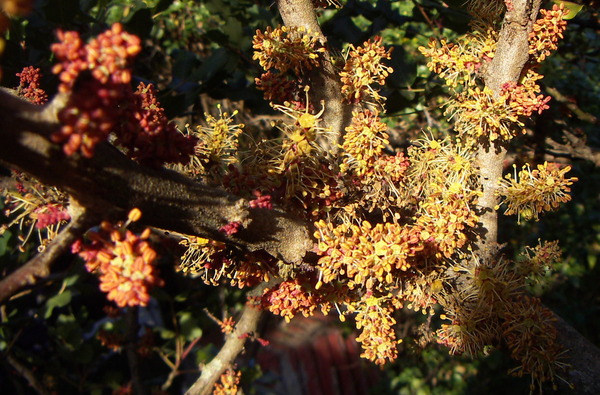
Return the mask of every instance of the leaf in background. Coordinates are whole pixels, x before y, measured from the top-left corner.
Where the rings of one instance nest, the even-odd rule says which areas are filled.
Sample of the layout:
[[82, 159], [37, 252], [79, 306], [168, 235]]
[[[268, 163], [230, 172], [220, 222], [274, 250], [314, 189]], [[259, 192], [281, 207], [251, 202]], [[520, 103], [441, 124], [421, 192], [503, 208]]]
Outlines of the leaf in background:
[[46, 301], [45, 307], [44, 318], [46, 319], [50, 318], [55, 308], [59, 308], [63, 307], [67, 305], [71, 302], [71, 292], [72, 291], [68, 290], [63, 291], [63, 292], [53, 296]]
[[12, 233], [11, 232], [7, 230], [0, 237], [0, 257], [5, 255], [9, 250], [8, 247], [8, 243], [11, 237], [12, 237]]

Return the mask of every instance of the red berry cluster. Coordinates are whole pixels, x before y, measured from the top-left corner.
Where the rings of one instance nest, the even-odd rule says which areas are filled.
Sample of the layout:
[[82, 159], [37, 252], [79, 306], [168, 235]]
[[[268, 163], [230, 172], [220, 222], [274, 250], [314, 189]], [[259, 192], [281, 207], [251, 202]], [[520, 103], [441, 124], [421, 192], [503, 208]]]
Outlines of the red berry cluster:
[[30, 66], [24, 68], [21, 72], [15, 75], [21, 80], [19, 86], [17, 89], [17, 93], [31, 102], [39, 105], [44, 104], [48, 101], [48, 97], [45, 91], [40, 88], [40, 80], [41, 78], [40, 69]]
[[117, 130], [118, 138], [117, 142], [128, 149], [128, 153], [133, 159], [148, 165], [159, 166], [165, 163], [177, 163], [186, 164], [194, 153], [198, 138], [182, 134], [173, 123], [169, 123], [168, 119], [156, 96], [156, 91], [153, 85], [140, 83], [134, 97], [135, 110], [128, 113], [129, 119], [121, 124], [121, 128]]
[[65, 93], [71, 92], [67, 105], [57, 114], [62, 126], [60, 130], [52, 135], [53, 142], [64, 143], [63, 148], [66, 154], [71, 155], [80, 149], [84, 156], [89, 157], [93, 155], [95, 145], [105, 140], [116, 125], [117, 121], [130, 111], [122, 103], [128, 103], [132, 95], [130, 86], [131, 72], [128, 67], [135, 55], [141, 50], [139, 38], [124, 32], [120, 24], [114, 24], [111, 29], [103, 33], [85, 45], [77, 32], [58, 32], [59, 43], [53, 45], [52, 50], [60, 61], [53, 69], [54, 73], [59, 74], [60, 84], [59, 91]]
[[131, 88], [131, 71], [129, 67], [134, 57], [141, 50], [139, 38], [124, 32], [120, 24], [114, 24], [111, 29], [84, 45], [78, 33], [58, 31], [59, 43], [53, 44], [52, 49], [60, 61], [53, 69], [54, 73], [59, 74], [60, 82], [59, 91], [70, 94], [68, 104], [57, 114], [63, 127], [51, 137], [56, 143], [64, 143], [63, 150], [70, 155], [80, 150], [84, 156], [92, 157], [96, 144], [106, 140], [111, 131], [117, 135], [117, 142], [125, 148], [130, 157], [142, 163], [157, 166], [166, 163], [186, 163], [194, 152], [197, 139], [181, 134], [174, 124], [170, 124], [164, 112], [157, 100], [155, 91], [152, 85], [141, 84], [135, 93]]

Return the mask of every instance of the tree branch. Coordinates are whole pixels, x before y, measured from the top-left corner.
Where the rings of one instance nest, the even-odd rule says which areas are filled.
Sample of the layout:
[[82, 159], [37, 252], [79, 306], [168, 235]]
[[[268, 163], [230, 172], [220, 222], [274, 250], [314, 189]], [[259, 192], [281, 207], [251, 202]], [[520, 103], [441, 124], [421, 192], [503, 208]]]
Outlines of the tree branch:
[[39, 279], [47, 277], [50, 273], [51, 265], [63, 254], [69, 250], [71, 245], [92, 225], [95, 217], [83, 209], [73, 204], [70, 207], [71, 211], [72, 221], [52, 241], [44, 251], [39, 253], [24, 265], [0, 281], [0, 304], [5, 302], [9, 298], [25, 286], [35, 284]]
[[[242, 351], [245, 343], [249, 335], [254, 335], [257, 329], [259, 321], [263, 313], [261, 309], [249, 302], [245, 306], [242, 314], [232, 333], [227, 338], [226, 342], [215, 357], [207, 364], [202, 369], [201, 377], [187, 390], [186, 395], [207, 395], [211, 393], [215, 384], [226, 369], [232, 366], [235, 359]], [[259, 296], [266, 287], [272, 285], [268, 283], [263, 283], [255, 288], [248, 296]]]
[[562, 393], [571, 393], [581, 395], [593, 395], [600, 394], [600, 380], [598, 380], [598, 375], [600, 371], [600, 349], [589, 341], [570, 325], [559, 316], [555, 314], [556, 321], [554, 326], [557, 330], [557, 340], [568, 352], [566, 356], [566, 362], [570, 364], [567, 380], [575, 386], [570, 391], [564, 383], [560, 383]]
[[[491, 90], [496, 98], [500, 96], [501, 86], [505, 83], [518, 80], [529, 57], [529, 34], [532, 28], [539, 10], [541, 0], [512, 0], [513, 8], [506, 13], [500, 33], [494, 57], [484, 74], [485, 85]], [[506, 149], [502, 144], [481, 144], [478, 153], [478, 158], [480, 169], [480, 180], [483, 194], [480, 198], [478, 203], [482, 228], [485, 233], [481, 235], [478, 245], [482, 259], [489, 259], [495, 254], [498, 232], [497, 212], [495, 208], [497, 201], [496, 191], [498, 187], [498, 180], [502, 177], [503, 163], [506, 153]]]
[[[0, 91], [0, 162], [7, 166], [29, 173], [45, 184], [55, 186], [63, 190], [92, 212], [108, 217], [122, 217], [132, 208], [137, 207], [144, 213], [141, 224], [186, 234], [200, 236], [225, 242], [243, 251], [265, 250], [272, 255], [288, 262], [299, 262], [312, 245], [308, 229], [305, 223], [278, 209], [251, 209], [245, 200], [221, 190], [200, 184], [176, 172], [164, 169], [153, 169], [141, 166], [126, 157], [108, 143], [98, 145], [93, 158], [85, 158], [77, 154], [67, 157], [58, 146], [49, 141], [48, 136], [59, 127], [56, 117], [57, 110], [64, 102], [64, 97], [60, 95], [45, 107], [36, 106], [19, 99], [4, 91]], [[233, 236], [228, 236], [219, 230], [222, 226], [239, 220], [245, 228]]]
[[[541, 0], [512, 0], [513, 10], [506, 13], [494, 57], [484, 76], [486, 86], [492, 90], [495, 96], [499, 96], [502, 84], [518, 80], [529, 57], [528, 50], [528, 37], [539, 10]], [[492, 147], [481, 146], [478, 155], [480, 170], [480, 177], [483, 188], [483, 195], [478, 202], [482, 211], [481, 220], [483, 227], [487, 232], [478, 243], [482, 259], [491, 258], [496, 248], [498, 229], [496, 206], [496, 190], [498, 186], [498, 180], [501, 176], [506, 149], [500, 146]], [[559, 317], [555, 325], [558, 335], [558, 341], [568, 352], [568, 358], [571, 365], [568, 378], [575, 387], [578, 394], [595, 394], [600, 393], [600, 385], [597, 380], [597, 376], [600, 369], [600, 350], [588, 341], [572, 327]]]

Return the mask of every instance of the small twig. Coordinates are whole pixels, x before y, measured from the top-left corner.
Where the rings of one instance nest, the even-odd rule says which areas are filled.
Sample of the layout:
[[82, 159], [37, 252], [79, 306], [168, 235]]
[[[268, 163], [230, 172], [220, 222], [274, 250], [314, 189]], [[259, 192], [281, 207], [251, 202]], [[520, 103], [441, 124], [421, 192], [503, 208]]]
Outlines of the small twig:
[[[21, 329], [11, 340], [5, 350], [4, 354], [6, 358], [7, 363], [24, 378], [33, 389], [40, 394], [48, 394], [48, 392], [38, 380], [32, 371], [25, 366], [12, 355], [11, 350], [13, 345], [17, 340], [21, 334], [23, 329]], [[4, 304], [0, 308], [0, 314], [1, 322], [3, 323], [7, 321], [7, 317], [6, 310]]]
[[553, 87], [546, 87], [547, 92], [557, 101], [564, 104], [576, 117], [585, 122], [588, 122], [593, 124], [597, 124], [600, 122], [597, 116], [593, 115], [582, 110], [576, 103], [571, 101], [557, 89]]
[[[215, 384], [225, 370], [231, 366], [235, 359], [242, 351], [249, 334], [254, 334], [257, 329], [259, 320], [264, 312], [249, 301], [244, 308], [241, 316], [233, 331], [227, 338], [225, 343], [217, 355], [207, 364], [202, 368], [202, 372], [200, 376], [188, 390], [185, 395], [206, 395], [210, 394]], [[262, 294], [262, 291], [271, 283], [263, 283], [254, 289], [249, 296]]]
[[72, 220], [67, 226], [48, 246], [43, 252], [38, 254], [24, 265], [10, 274], [5, 278], [0, 281], [0, 304], [5, 302], [25, 286], [37, 283], [39, 279], [49, 276], [51, 266], [63, 253], [67, 252], [72, 244], [93, 224], [94, 216], [87, 211], [81, 208], [77, 208]]
[[9, 353], [6, 357], [7, 362], [20, 374], [37, 393], [43, 395], [50, 393], [47, 391], [36, 377], [33, 372], [24, 365], [10, 354]]
[[568, 131], [564, 130], [563, 133], [567, 142], [564, 144], [559, 143], [549, 138], [546, 140], [546, 144], [552, 149], [547, 151], [548, 153], [557, 156], [568, 156], [572, 158], [584, 159], [592, 162], [596, 166], [600, 166], [600, 151], [589, 146], [586, 144], [585, 140]]

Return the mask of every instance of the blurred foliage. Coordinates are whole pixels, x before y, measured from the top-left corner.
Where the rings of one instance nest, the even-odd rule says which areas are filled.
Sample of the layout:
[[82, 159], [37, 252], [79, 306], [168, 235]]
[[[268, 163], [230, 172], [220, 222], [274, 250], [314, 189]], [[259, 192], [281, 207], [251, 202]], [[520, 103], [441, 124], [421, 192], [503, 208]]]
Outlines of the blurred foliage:
[[[54, 60], [49, 51], [56, 28], [78, 30], [86, 37], [96, 34], [114, 22], [122, 22], [127, 30], [142, 37], [144, 49], [136, 66], [136, 79], [155, 83], [160, 90], [160, 100], [171, 117], [180, 117], [186, 122], [197, 122], [213, 101], [233, 102], [250, 118], [272, 113], [253, 83], [260, 70], [252, 60], [252, 36], [257, 29], [280, 24], [274, 3], [245, 0], [172, 1], [160, 0], [39, 0], [29, 18], [12, 23], [2, 60], [4, 86], [17, 86], [16, 73], [29, 64], [42, 69], [45, 78], [43, 87], [52, 95], [59, 81], [50, 72]], [[1, 306], [0, 352], [36, 370], [44, 385], [56, 393], [103, 393], [120, 388], [128, 380], [126, 351], [106, 348], [97, 337], [101, 330], [120, 336], [136, 329], [141, 337], [149, 328], [155, 352], [146, 356], [144, 378], [153, 389], [159, 389], [171, 372], [165, 360], [173, 362], [180, 350], [200, 338], [198, 345], [181, 364], [194, 374], [197, 364], [208, 360], [218, 350], [219, 328], [203, 310], [207, 309], [219, 319], [238, 311], [244, 298], [241, 291], [206, 287], [202, 282], [176, 274], [172, 266], [173, 256], [164, 255], [161, 273], [167, 287], [155, 291], [152, 305], [139, 310], [139, 328], [133, 328], [123, 315], [110, 319], [102, 308], [109, 305], [98, 290], [96, 278], [85, 271], [79, 260], [64, 256], [53, 276]], [[347, 0], [341, 9], [319, 10], [319, 20], [334, 52], [342, 55], [349, 44], [357, 45], [375, 35], [382, 35], [385, 44], [394, 48], [390, 65], [394, 70], [382, 92], [387, 98], [390, 141], [396, 147], [405, 147], [425, 130], [435, 136], [443, 136], [449, 129], [443, 114], [447, 94], [437, 78], [430, 74], [416, 48], [427, 44], [430, 37], [455, 38], [466, 30], [469, 17], [460, 6], [463, 1], [415, 0]], [[600, 189], [600, 172], [591, 163], [575, 159], [571, 175], [583, 180], [573, 186], [573, 202], [535, 222], [518, 224], [511, 218], [502, 218], [501, 241], [517, 256], [523, 244], [536, 245], [538, 239], [560, 241], [565, 257], [545, 283], [534, 286], [533, 293], [542, 294], [544, 302], [596, 344], [600, 344], [600, 296], [596, 288], [600, 280]], [[397, 362], [385, 368], [385, 377], [372, 393], [382, 394], [424, 394], [505, 393], [507, 387], [515, 394], [528, 392], [529, 380], [506, 377], [510, 364], [504, 355], [493, 350], [490, 356], [474, 361], [449, 356], [446, 350], [432, 346], [421, 349], [409, 337]], [[599, 10], [585, 7], [571, 21], [559, 50], [542, 66], [543, 86], [553, 87], [588, 114], [600, 117]], [[553, 99], [551, 110], [539, 121], [546, 129], [533, 128], [528, 136], [514, 143], [512, 151], [530, 156], [547, 154], [539, 135], [561, 141], [562, 130], [575, 132], [597, 148], [600, 144], [600, 126], [577, 118], [562, 102]], [[18, 252], [16, 236], [9, 230], [0, 235], [0, 271], [2, 278], [27, 260], [34, 248], [23, 254]], [[31, 391], [21, 377], [13, 375], [14, 367], [1, 358], [0, 387], [7, 393], [23, 394]], [[178, 393], [189, 384], [185, 375], [177, 376], [169, 391]], [[408, 314], [397, 321], [425, 319]], [[252, 377], [260, 376], [259, 368], [253, 367]]]

